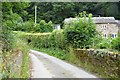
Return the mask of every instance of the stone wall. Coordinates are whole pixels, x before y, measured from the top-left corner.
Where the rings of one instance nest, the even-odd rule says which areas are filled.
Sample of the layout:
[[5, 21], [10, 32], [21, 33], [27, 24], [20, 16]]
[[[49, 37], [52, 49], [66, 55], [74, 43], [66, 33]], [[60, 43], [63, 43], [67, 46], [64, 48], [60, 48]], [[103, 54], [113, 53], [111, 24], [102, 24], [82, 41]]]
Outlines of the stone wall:
[[110, 77], [117, 76], [115, 77], [120, 77], [120, 54], [113, 54], [112, 52], [108, 52], [96, 50], [89, 50], [91, 49], [86, 50], [80, 49], [76, 49], [75, 51], [74, 49], [76, 57], [82, 62], [84, 63], [88, 63], [92, 65], [99, 70], [103, 71], [103, 73], [108, 74], [109, 74]]

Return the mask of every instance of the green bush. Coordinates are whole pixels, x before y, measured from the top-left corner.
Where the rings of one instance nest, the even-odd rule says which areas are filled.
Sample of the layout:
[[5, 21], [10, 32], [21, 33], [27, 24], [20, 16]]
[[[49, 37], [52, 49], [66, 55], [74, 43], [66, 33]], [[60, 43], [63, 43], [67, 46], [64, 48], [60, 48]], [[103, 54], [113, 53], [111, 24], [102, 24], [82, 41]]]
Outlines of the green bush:
[[110, 49], [111, 47], [111, 40], [113, 39], [109, 38], [102, 38], [102, 40], [98, 43], [97, 47], [98, 46], [97, 48], [104, 49]]
[[112, 50], [113, 49], [120, 51], [120, 37], [116, 37], [118, 38], [113, 39], [111, 43]]
[[65, 43], [66, 45], [64, 35], [64, 30], [60, 29], [62, 30], [54, 30], [50, 36], [49, 37], [49, 41], [52, 47], [55, 47], [63, 49], [65, 48]]
[[68, 44], [72, 44], [73, 46], [73, 47], [77, 48], [84, 47], [84, 46], [89, 47], [89, 44], [90, 46], [93, 42], [93, 38], [96, 37], [97, 31], [96, 33], [95, 25], [92, 21], [91, 17], [93, 16], [90, 14], [89, 15], [87, 19], [86, 16], [88, 14], [84, 13], [83, 16], [85, 16], [80, 18], [80, 17], [75, 18], [78, 20], [74, 21], [70, 22], [72, 23], [66, 24], [65, 24], [64, 28], [65, 26], [64, 34], [65, 32], [65, 38]]
[[8, 16], [8, 18], [5, 22], [3, 19], [3, 24], [8, 30], [12, 30], [16, 31], [21, 30], [22, 26], [21, 24], [23, 23], [23, 20], [18, 14], [14, 13], [12, 14], [10, 15], [12, 16]]
[[32, 32], [43, 32], [41, 33], [46, 32], [52, 32], [54, 30], [54, 26], [52, 22], [53, 21], [48, 21], [50, 22], [46, 23], [45, 20], [41, 20], [39, 24], [38, 22], [35, 27], [35, 24], [33, 20], [31, 20], [23, 22], [22, 18], [17, 15], [15, 15], [16, 17], [14, 21], [14, 19], [12, 20], [8, 20], [3, 23], [4, 26], [9, 30], [15, 31], [19, 31]]
[[21, 30], [24, 31], [29, 32], [34, 31], [34, 26], [35, 28], [34, 24], [34, 21], [30, 20], [25, 22], [24, 21], [23, 26]]
[[40, 23], [39, 25], [37, 22], [36, 27], [32, 28], [34, 29], [34, 32], [42, 32], [42, 29], [40, 27]]
[[41, 20], [39, 24], [40, 26], [41, 32], [52, 32], [54, 28], [54, 26], [52, 22], [53, 21], [49, 21], [47, 24], [45, 21], [46, 20]]
[[45, 32], [52, 32], [54, 30], [54, 26], [52, 22], [53, 21], [49, 21], [47, 24], [46, 30], [48, 30]]
[[38, 22], [35, 27], [34, 21], [30, 20], [25, 22], [24, 22], [20, 31], [31, 32], [42, 32], [40, 33], [47, 32], [52, 32], [54, 28], [54, 26], [52, 22], [50, 20], [47, 24], [44, 20], [41, 20], [39, 24]]
[[102, 38], [101, 41], [99, 41], [97, 45], [96, 44], [97, 48], [102, 49], [109, 49], [116, 50], [120, 51], [120, 38], [118, 37], [113, 39], [111, 38]]

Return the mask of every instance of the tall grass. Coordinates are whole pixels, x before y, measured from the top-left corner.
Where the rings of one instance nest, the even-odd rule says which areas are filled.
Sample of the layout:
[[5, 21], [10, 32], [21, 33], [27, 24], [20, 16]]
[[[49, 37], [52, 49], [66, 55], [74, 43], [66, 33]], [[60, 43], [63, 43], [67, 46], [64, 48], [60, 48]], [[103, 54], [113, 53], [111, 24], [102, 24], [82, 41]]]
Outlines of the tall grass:
[[26, 78], [30, 77], [29, 69], [30, 67], [29, 68], [30, 64], [29, 60], [30, 62], [29, 57], [29, 46], [28, 46], [26, 41], [20, 37], [24, 35], [24, 33], [13, 32], [16, 36], [15, 40], [16, 38], [14, 48], [17, 49], [19, 49], [22, 53], [22, 60], [21, 69], [20, 76], [18, 77], [22, 78]]
[[[9, 43], [10, 49], [7, 51], [5, 50], [2, 55], [2, 60], [3, 58], [2, 65], [2, 74], [1, 78], [5, 79], [8, 78], [28, 78], [29, 76], [29, 55], [28, 57], [29, 46], [27, 46], [26, 42], [22, 39], [19, 37], [23, 35], [21, 34], [16, 33], [18, 32], [12, 32], [9, 34], [12, 34], [12, 36], [10, 35], [8, 36], [11, 36]], [[22, 55], [21, 56], [19, 61], [18, 55]], [[19, 62], [16, 62], [17, 61]]]

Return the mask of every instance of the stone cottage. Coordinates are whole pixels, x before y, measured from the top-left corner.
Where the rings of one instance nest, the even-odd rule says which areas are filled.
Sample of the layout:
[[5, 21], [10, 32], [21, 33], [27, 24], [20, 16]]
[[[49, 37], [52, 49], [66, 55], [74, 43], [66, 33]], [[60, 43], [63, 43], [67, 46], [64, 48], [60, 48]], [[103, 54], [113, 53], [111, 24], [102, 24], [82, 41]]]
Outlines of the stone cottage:
[[[112, 36], [110, 37], [114, 38], [118, 36], [118, 29], [119, 31], [118, 26], [118, 21], [116, 21], [114, 17], [94, 17], [92, 19], [93, 21], [96, 25], [96, 29], [97, 31], [102, 33], [103, 37], [106, 38], [109, 36]], [[68, 23], [67, 24], [71, 22], [72, 21], [78, 20], [75, 18], [66, 18], [64, 21], [64, 23]]]

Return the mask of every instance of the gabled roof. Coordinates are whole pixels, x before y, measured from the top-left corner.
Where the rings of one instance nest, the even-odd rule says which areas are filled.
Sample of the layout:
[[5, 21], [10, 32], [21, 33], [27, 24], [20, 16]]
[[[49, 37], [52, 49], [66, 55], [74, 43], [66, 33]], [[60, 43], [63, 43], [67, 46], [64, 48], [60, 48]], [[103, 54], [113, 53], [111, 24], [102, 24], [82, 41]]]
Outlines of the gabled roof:
[[[98, 23], [116, 23], [115, 18], [113, 17], [92, 17], [93, 21], [93, 22]], [[77, 18], [67, 18], [63, 21], [66, 23], [70, 23], [69, 22], [77, 20]], [[88, 19], [87, 17], [86, 19]]]
[[116, 23], [115, 20], [115, 18], [113, 17], [94, 17], [92, 18], [95, 23]]

